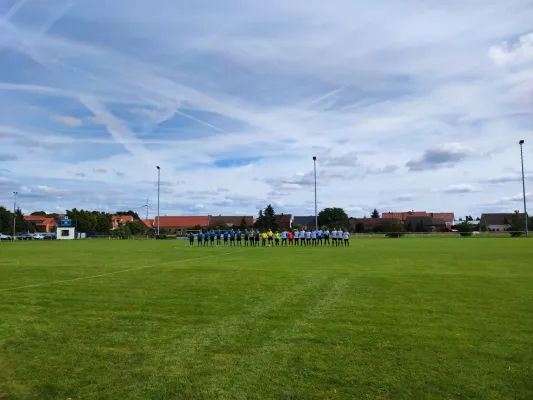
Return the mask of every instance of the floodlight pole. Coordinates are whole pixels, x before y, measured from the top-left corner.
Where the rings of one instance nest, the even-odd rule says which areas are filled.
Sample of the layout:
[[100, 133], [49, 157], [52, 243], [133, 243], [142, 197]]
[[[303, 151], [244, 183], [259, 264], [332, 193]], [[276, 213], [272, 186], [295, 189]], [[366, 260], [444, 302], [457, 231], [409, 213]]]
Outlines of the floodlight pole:
[[317, 180], [316, 163], [317, 157], [315, 156], [313, 156], [314, 168], [314, 187], [315, 207], [315, 230], [318, 231], [317, 203]]
[[158, 174], [158, 183], [157, 190], [158, 204], [157, 208], [158, 208], [157, 212], [158, 214], [157, 233], [158, 237], [160, 233], [160, 168], [161, 167], [157, 166]]
[[18, 192], [15, 191], [13, 192], [14, 196], [14, 200], [13, 219], [13, 241], [15, 241], [16, 237], [16, 204]]
[[524, 140], [520, 140], [519, 143], [520, 147], [521, 159], [522, 181], [523, 191], [523, 196], [525, 225], [525, 236], [528, 237], [528, 217], [526, 199], [525, 180], [524, 169], [523, 152], [523, 148]]

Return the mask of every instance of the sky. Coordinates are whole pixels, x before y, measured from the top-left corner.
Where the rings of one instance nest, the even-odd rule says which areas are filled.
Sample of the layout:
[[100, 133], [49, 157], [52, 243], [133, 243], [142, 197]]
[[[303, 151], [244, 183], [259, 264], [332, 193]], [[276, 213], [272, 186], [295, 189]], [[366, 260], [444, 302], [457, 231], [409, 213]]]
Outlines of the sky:
[[257, 215], [258, 210], [271, 203], [276, 211], [308, 216], [314, 213], [313, 155], [317, 157], [317, 208], [343, 207], [351, 217], [369, 216], [372, 210], [454, 212], [458, 216], [523, 209], [519, 139], [526, 140], [523, 148], [527, 198], [533, 201], [533, 4], [531, 0], [399, 1], [333, 0], [329, 1], [169, 0], [0, 0], [0, 204], [13, 208], [13, 192], [18, 191], [17, 203], [25, 213], [37, 210], [60, 213], [72, 207], [112, 212], [132, 209], [144, 217], [147, 203], [150, 219], [157, 213], [157, 165], [161, 167], [160, 215]]

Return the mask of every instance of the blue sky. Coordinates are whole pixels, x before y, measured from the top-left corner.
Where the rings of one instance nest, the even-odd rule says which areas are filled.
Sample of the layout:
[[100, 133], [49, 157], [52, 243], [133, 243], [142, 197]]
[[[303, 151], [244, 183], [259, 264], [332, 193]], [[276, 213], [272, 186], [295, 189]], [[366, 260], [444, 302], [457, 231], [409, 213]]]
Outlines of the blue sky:
[[485, 211], [512, 211], [522, 207], [518, 140], [525, 139], [524, 154], [529, 199], [533, 199], [533, 5], [530, 0], [447, 2], [341, 0], [288, 2], [277, 0], [261, 3], [241, 0], [213, 1], [128, 0], [58, 1], [4, 0], [0, 4], [0, 204], [12, 207], [12, 192], [18, 190], [21, 209], [56, 212], [75, 207], [112, 211], [141, 208], [149, 196], [154, 216], [156, 196], [156, 164], [162, 167], [161, 209], [163, 214], [257, 214], [257, 209], [272, 202], [278, 212], [313, 213], [312, 155], [318, 157], [319, 207], [340, 206], [353, 216], [369, 215], [374, 206], [381, 211], [423, 210], [478, 215]]

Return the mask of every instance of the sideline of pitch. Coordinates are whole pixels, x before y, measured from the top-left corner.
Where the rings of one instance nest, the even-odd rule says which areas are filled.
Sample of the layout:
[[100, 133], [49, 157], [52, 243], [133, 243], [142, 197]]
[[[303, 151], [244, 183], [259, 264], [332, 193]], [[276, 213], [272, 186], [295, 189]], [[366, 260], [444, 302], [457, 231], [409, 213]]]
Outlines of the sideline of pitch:
[[174, 261], [162, 262], [155, 264], [137, 267], [95, 275], [63, 280], [54, 281], [45, 283], [28, 285], [17, 287], [0, 289], [0, 292], [5, 292], [37, 287], [46, 286], [57, 284], [66, 283], [97, 278], [121, 273], [134, 271], [138, 270], [151, 268], [167, 264], [174, 263], [174, 264], [181, 263], [210, 258], [228, 255], [236, 253], [234, 252], [229, 253], [216, 254], [200, 257], [193, 258], [184, 260], [178, 260]]

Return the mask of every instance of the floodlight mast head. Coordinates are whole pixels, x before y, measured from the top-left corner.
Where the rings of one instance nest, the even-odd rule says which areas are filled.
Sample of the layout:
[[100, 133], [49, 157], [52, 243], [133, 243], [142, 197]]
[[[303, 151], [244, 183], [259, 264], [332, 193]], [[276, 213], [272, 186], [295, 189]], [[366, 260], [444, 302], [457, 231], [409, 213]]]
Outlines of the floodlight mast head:
[[525, 143], [524, 140], [520, 140], [519, 143], [521, 145], [523, 145]]

